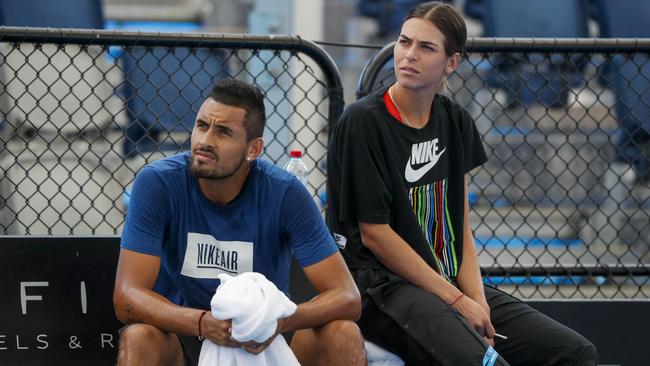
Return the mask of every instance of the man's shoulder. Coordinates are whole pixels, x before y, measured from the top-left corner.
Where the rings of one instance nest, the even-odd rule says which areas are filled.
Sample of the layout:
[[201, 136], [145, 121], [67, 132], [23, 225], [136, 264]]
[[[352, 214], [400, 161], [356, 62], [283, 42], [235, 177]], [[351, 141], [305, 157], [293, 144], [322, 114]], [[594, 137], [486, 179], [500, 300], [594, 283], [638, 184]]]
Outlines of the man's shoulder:
[[172, 175], [186, 172], [188, 168], [187, 166], [189, 157], [189, 153], [186, 152], [167, 157], [149, 163], [143, 168], [151, 170], [163, 175]]
[[271, 184], [282, 185], [289, 185], [292, 180], [293, 176], [292, 174], [265, 159], [258, 158], [255, 163], [255, 167], [256, 173], [259, 179], [268, 180]]
[[289, 195], [296, 198], [299, 190], [304, 190], [304, 195], [308, 195], [302, 184], [293, 174], [265, 159], [257, 159], [254, 168], [255, 190], [257, 191], [258, 199], [267, 204], [273, 202], [277, 204], [277, 208], [283, 207], [283, 203]]

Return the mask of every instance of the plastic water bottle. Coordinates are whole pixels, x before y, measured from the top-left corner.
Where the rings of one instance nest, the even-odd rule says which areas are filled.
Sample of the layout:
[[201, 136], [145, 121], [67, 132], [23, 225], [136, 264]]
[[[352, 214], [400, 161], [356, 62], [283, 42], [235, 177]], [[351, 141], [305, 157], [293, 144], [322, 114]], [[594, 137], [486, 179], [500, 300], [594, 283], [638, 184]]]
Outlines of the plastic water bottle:
[[303, 153], [299, 150], [290, 150], [290, 157], [289, 161], [285, 164], [284, 169], [290, 172], [295, 175], [304, 186], [307, 187], [308, 181], [308, 176], [309, 172], [307, 167], [301, 158]]

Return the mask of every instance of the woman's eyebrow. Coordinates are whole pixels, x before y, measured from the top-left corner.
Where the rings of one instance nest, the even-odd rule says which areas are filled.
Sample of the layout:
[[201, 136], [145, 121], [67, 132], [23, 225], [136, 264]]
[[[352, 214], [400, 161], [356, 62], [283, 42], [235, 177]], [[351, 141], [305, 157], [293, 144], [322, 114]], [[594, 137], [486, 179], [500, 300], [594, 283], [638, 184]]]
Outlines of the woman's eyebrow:
[[[420, 40], [419, 39], [419, 43], [425, 45], [433, 46], [438, 47], [438, 44], [432, 41]], [[406, 35], [400, 34], [399, 37], [405, 40], [413, 42], [412, 41], [414, 40]]]

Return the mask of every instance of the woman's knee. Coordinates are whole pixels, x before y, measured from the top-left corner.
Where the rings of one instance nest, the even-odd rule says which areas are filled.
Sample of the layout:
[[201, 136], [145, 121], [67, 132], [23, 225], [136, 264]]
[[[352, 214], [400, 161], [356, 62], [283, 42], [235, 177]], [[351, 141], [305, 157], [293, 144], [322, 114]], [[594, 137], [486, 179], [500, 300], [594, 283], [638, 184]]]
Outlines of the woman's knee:
[[580, 349], [576, 355], [579, 355], [579, 359], [573, 364], [583, 366], [589, 366], [598, 364], [598, 359], [596, 347], [590, 342], [585, 339], [580, 346]]

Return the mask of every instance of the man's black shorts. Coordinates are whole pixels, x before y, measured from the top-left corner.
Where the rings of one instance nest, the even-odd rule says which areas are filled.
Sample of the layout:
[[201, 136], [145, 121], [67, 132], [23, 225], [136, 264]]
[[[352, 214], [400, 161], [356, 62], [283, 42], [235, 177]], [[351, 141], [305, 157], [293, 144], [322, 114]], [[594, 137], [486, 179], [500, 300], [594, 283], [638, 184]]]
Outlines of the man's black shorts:
[[191, 336], [177, 335], [182, 349], [185, 362], [185, 366], [191, 366], [198, 365], [201, 347], [202, 347], [202, 340], [195, 336]]

